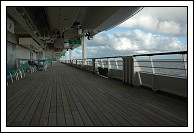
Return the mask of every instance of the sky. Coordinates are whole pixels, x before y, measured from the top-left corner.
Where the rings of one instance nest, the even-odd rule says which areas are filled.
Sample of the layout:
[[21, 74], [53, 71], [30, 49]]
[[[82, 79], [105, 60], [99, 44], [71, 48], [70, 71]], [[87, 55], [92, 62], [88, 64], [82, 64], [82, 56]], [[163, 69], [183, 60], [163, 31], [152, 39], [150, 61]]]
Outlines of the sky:
[[[135, 15], [124, 22], [113, 28], [109, 30], [100, 33], [94, 36], [93, 40], [87, 40], [87, 58], [101, 57], [110, 56], [120, 56], [138, 54], [152, 53], [165, 52], [182, 51], [187, 50], [187, 7], [144, 7], [140, 12]], [[73, 50], [73, 59], [80, 59], [82, 56], [82, 49], [83, 48], [79, 47]], [[70, 55], [67, 53], [67, 57]]]

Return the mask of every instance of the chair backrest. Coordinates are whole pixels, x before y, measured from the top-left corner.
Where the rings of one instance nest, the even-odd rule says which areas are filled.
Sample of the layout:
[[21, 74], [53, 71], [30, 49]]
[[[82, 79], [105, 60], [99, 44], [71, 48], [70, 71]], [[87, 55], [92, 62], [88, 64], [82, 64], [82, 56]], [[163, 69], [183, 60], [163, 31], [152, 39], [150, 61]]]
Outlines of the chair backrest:
[[30, 68], [27, 60], [21, 60], [20, 62], [20, 66], [25, 70], [29, 70]]
[[7, 69], [14, 69], [16, 67], [14, 66], [16, 65], [12, 64], [7, 63]]

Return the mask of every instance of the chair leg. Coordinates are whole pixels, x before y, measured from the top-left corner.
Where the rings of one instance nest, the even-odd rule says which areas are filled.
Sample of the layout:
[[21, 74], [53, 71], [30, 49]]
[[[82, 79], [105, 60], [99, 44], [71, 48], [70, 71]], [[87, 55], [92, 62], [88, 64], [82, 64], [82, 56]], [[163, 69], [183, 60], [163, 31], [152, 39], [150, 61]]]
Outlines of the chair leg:
[[16, 80], [19, 80], [19, 77], [17, 73], [16, 78]]
[[23, 78], [22, 73], [23, 72], [19, 71], [21, 78]]
[[25, 78], [25, 72], [23, 72], [24, 76]]

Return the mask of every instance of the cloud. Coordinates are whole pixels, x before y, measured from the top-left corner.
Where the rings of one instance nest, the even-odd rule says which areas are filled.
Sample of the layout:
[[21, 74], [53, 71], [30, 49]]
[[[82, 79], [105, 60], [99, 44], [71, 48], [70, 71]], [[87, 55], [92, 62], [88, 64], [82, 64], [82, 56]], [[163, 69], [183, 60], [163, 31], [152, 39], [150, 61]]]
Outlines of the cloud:
[[[143, 54], [152, 53], [165, 52], [182, 51], [187, 50], [187, 44], [185, 44], [178, 39], [181, 37], [186, 38], [187, 34], [187, 7], [145, 7], [144, 9], [134, 16], [123, 23], [114, 28], [112, 31], [110, 30], [107, 32], [102, 32], [98, 34], [91, 40], [87, 41], [87, 57], [90, 58], [96, 57], [119, 56], [123, 56], [128, 55], [126, 56], [137, 54]], [[81, 53], [81, 47], [73, 50], [73, 58], [82, 58]], [[117, 31], [114, 34], [113, 31]]]
[[134, 16], [123, 23], [117, 26], [116, 28], [126, 28], [137, 27], [145, 29], [145, 30], [157, 33], [165, 34], [180, 35], [187, 35], [187, 8], [185, 7], [146, 7], [143, 9], [138, 13]]
[[[138, 54], [152, 53], [163, 52], [167, 52], [180, 51], [187, 50], [187, 45], [182, 43], [177, 37], [163, 36], [162, 35], [154, 34], [150, 32], [146, 32], [142, 30], [138, 29], [134, 29], [136, 30], [130, 30], [126, 32], [119, 32], [111, 34], [106, 34], [106, 32], [103, 32], [96, 35], [93, 40], [91, 40], [87, 41], [87, 57], [90, 58], [97, 57], [116, 56], [120, 56]], [[81, 47], [73, 50], [75, 54], [74, 54], [73, 58], [81, 58]]]

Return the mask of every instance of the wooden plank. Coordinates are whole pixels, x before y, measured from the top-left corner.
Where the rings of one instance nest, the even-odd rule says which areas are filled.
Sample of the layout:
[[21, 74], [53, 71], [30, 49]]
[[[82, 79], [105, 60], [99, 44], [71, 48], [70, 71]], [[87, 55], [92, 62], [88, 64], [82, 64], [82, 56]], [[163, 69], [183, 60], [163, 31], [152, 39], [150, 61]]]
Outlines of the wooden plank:
[[[108, 121], [106, 120], [105, 122], [103, 121], [104, 126], [114, 125], [115, 126], [122, 126], [122, 124], [109, 112], [105, 109], [98, 103], [95, 101], [94, 102], [95, 104], [105, 117], [103, 117], [108, 119]], [[100, 116], [101, 120], [102, 120], [102, 119]]]
[[[98, 107], [99, 108], [102, 110], [103, 114], [109, 118], [110, 120], [111, 122], [112, 120], [113, 125], [117, 125], [115, 126], [122, 125], [118, 122], [117, 121], [114, 117], [109, 114], [110, 113], [105, 110], [102, 109], [104, 108]], [[83, 93], [83, 89], [80, 89], [84, 87], [81, 86], [80, 85], [78, 90], [82, 96], [79, 96], [79, 99], [82, 99], [82, 97], [85, 99], [89, 98], [84, 94], [86, 93]], [[77, 82], [77, 85], [79, 85], [79, 82]], [[85, 101], [81, 101], [84, 103], [85, 103]], [[92, 103], [91, 105], [94, 107], [94, 106]], [[90, 96], [90, 98], [91, 98], [91, 97]], [[93, 101], [93, 98], [92, 99]], [[98, 105], [97, 104], [97, 106], [98, 106]]]
[[81, 103], [84, 108], [85, 111], [86, 109], [86, 111], [89, 116], [91, 120], [95, 127], [96, 126], [103, 126], [103, 125], [99, 119], [90, 107], [90, 106], [87, 105], [85, 101], [81, 100]]
[[[118, 99], [117, 102], [120, 104], [127, 105], [125, 106], [129, 108], [129, 107], [135, 110], [136, 110], [136, 112], [132, 111], [135, 113], [139, 113], [138, 112], [141, 114], [136, 114], [139, 116], [143, 118], [143, 120], [149, 122], [150, 122], [150, 124], [152, 125], [156, 122], [153, 121], [157, 120], [160, 124], [164, 123], [162, 124], [166, 125], [167, 122], [169, 124], [167, 125], [176, 126], [176, 124], [169, 120], [164, 117], [161, 117], [161, 114], [156, 115], [155, 113], [154, 117], [155, 115], [157, 118], [158, 119], [153, 119], [155, 118], [151, 117], [150, 116], [153, 116], [153, 111], [151, 112], [149, 116], [150, 117], [149, 118], [147, 116], [147, 119], [145, 116], [149, 114], [145, 111], [144, 110], [149, 107], [144, 106], [146, 105], [141, 105], [135, 102], [128, 101], [128, 99], [124, 98], [123, 97], [123, 101], [125, 101], [125, 103], [120, 101], [122, 99]], [[150, 120], [148, 119], [150, 118], [152, 118], [152, 119], [151, 123]], [[161, 122], [165, 120], [166, 123], [163, 122]], [[114, 98], [115, 100], [115, 97]], [[158, 120], [159, 119], [161, 120]]]
[[[18, 115], [14, 121], [12, 125], [16, 125], [15, 126], [21, 123], [23, 119], [25, 116], [25, 115], [29, 109], [35, 98], [35, 97], [32, 96], [34, 95], [29, 96], [25, 96], [24, 94], [25, 99], [20, 100], [17, 102], [18, 103], [14, 105], [20, 105], [18, 106], [23, 105], [24, 105], [24, 104], [20, 104], [22, 100], [25, 101], [29, 102], [28, 103], [27, 105], [26, 103], [24, 107], [24, 108]], [[8, 115], [9, 117], [9, 113], [7, 113], [7, 116], [9, 119]], [[39, 89], [35, 90], [39, 92]], [[11, 111], [11, 110], [12, 109], [8, 110]], [[39, 85], [38, 83], [37, 85]]]
[[65, 113], [63, 109], [63, 107], [61, 93], [60, 78], [58, 75], [57, 80], [58, 82], [57, 83], [58, 87], [57, 85], [57, 126], [68, 126], [66, 124], [65, 117]]
[[67, 126], [66, 123], [65, 118], [65, 114], [63, 109], [63, 105], [61, 104], [57, 104], [57, 126]]
[[84, 124], [80, 115], [78, 111], [73, 111], [72, 113], [75, 121], [75, 125], [78, 126], [84, 126]]
[[44, 104], [38, 104], [37, 108], [34, 114], [30, 123], [30, 126], [38, 126], [39, 125], [39, 121], [41, 116], [41, 113], [43, 109]]
[[[85, 85], [84, 84], [84, 86], [85, 86]], [[84, 91], [84, 93], [85, 93], [85, 92]]]
[[69, 66], [57, 63], [56, 63], [54, 67], [50, 67], [47, 71], [42, 71], [31, 74], [17, 82], [17, 81], [7, 87], [7, 126], [187, 126], [187, 109], [188, 107], [187, 102], [179, 100], [163, 94], [156, 93], [143, 89], [138, 89], [134, 87], [130, 87], [122, 84], [122, 82], [103, 78], [85, 71], [80, 71], [80, 69], [73, 68]]
[[[38, 105], [39, 101], [41, 97], [41, 93], [40, 95], [33, 95], [36, 97], [30, 109], [26, 115], [24, 119], [21, 124], [21, 126], [29, 126], [32, 118]], [[40, 89], [40, 91], [43, 84], [39, 84], [41, 85], [36, 89]]]
[[[120, 103], [121, 105], [126, 102], [127, 102], [126, 98], [123, 103]], [[144, 116], [145, 112], [144, 112], [139, 116]], [[117, 100], [117, 96], [115, 96], [114, 99], [116, 98]], [[156, 123], [152, 122], [150, 123], [154, 124]], [[141, 110], [141, 108], [137, 109], [140, 110]], [[148, 120], [150, 119], [145, 119]], [[170, 122], [171, 123], [172, 125], [172, 122]], [[111, 92], [110, 93], [111, 95]], [[120, 98], [119, 99], [120, 101]], [[140, 104], [140, 103], [139, 102], [139, 104]], [[133, 105], [133, 104], [132, 103], [132, 105]], [[130, 106], [131, 106], [131, 105], [130, 104]], [[173, 124], [173, 125], [174, 125], [175, 124]]]
[[[146, 120], [149, 123], [153, 126], [160, 126], [162, 125], [158, 123], [161, 123], [161, 120], [158, 120], [157, 117], [155, 117], [151, 114], [141, 111], [144, 109], [140, 108], [135, 108], [130, 106], [130, 108], [127, 104], [120, 102], [119, 101], [117, 98], [113, 97], [113, 99], [110, 95], [111, 102], [115, 104], [117, 108], [113, 108], [119, 112], [119, 114], [126, 113], [122, 115], [126, 117], [125, 118], [129, 119], [132, 123], [132, 124], [139, 126], [141, 125], [142, 121], [141, 119], [145, 120], [142, 122], [145, 123], [144, 121]], [[126, 100], [125, 102], [127, 102]], [[144, 125], [143, 123], [142, 125]]]
[[28, 111], [33, 103], [35, 99], [35, 97], [33, 97], [28, 101], [28, 105], [27, 103], [22, 110], [18, 115], [11, 125], [12, 126], [20, 126], [22, 122]]
[[[58, 111], [56, 111], [56, 97], [54, 97], [52, 96], [51, 102], [50, 110], [49, 115], [50, 113], [49, 117], [49, 121], [48, 126], [56, 126], [56, 112]], [[52, 100], [53, 99], [55, 99], [55, 100]]]
[[[24, 81], [22, 78], [22, 80], [18, 80], [23, 84], [19, 84], [18, 86], [17, 82], [19, 81], [14, 82], [12, 85], [13, 86], [8, 86], [9, 89], [7, 89], [7, 96], [9, 97], [8, 101], [13, 100], [15, 100], [18, 96], [19, 94], [21, 97], [23, 92], [24, 94], [27, 89], [28, 91], [29, 85], [30, 87], [33, 83], [38, 81], [40, 79], [35, 78], [37, 79], [33, 80], [32, 81], [33, 77], [31, 74], [32, 77], [29, 78], [29, 76], [27, 80], [25, 77]], [[12, 94], [12, 95], [10, 94], [11, 92]]]
[[66, 90], [65, 85], [66, 87], [66, 82], [64, 82], [64, 81], [61, 75], [60, 74], [60, 78], [59, 81], [60, 79], [60, 84], [59, 84], [61, 88], [61, 95], [63, 107], [65, 114], [66, 125], [69, 126], [75, 126], [75, 124], [72, 113], [70, 108], [69, 103], [67, 98], [65, 88]]
[[80, 102], [76, 102], [76, 105], [81, 116], [85, 126], [94, 126], [86, 111], [84, 109]]
[[103, 125], [99, 119], [95, 114], [91, 108], [90, 109], [90, 105], [89, 107], [88, 105], [85, 101], [85, 99], [84, 101], [82, 97], [83, 95], [82, 96], [78, 95], [77, 97], [79, 98], [80, 102], [82, 105], [84, 109], [87, 113], [89, 116], [91, 120], [95, 127], [96, 126], [103, 126]]
[[[100, 120], [103, 124], [105, 126], [111, 126], [112, 125], [110, 121], [106, 119], [106, 117], [98, 110], [94, 104], [90, 101], [88, 97], [84, 96], [84, 94], [86, 94], [81, 92], [83, 91], [80, 87], [79, 90], [76, 90], [73, 86], [72, 90], [76, 91], [75, 92], [79, 92], [80, 94], [79, 96], [78, 93], [76, 94], [78, 95], [80, 100], [85, 101], [91, 108]], [[92, 103], [92, 107], [91, 104]]]
[[47, 86], [48, 90], [45, 101], [44, 106], [43, 108], [41, 117], [39, 122], [39, 126], [47, 126], [48, 125], [48, 121], [50, 108], [50, 104], [52, 92], [52, 83], [51, 85], [52, 78], [50, 77], [48, 84], [50, 86]]
[[[115, 122], [114, 118], [109, 115], [108, 115], [111, 111], [113, 113], [112, 116], [113, 116], [120, 120], [121, 123], [123, 123], [123, 125], [131, 125], [130, 122], [128, 122], [118, 115], [116, 112], [112, 111], [111, 107], [112, 108], [115, 106], [113, 104], [109, 103], [107, 103], [109, 104], [104, 106], [105, 109], [101, 111], [104, 112], [104, 110], [107, 110], [109, 112], [105, 115], [108, 116], [109, 116], [109, 117], [113, 122], [114, 123]], [[93, 95], [94, 94], [95, 100], [92, 101], [96, 103], [95, 104], [99, 107], [98, 108], [102, 109], [104, 108], [99, 106], [103, 105], [102, 106], [105, 104], [107, 104], [102, 102], [99, 100], [103, 98], [101, 97], [100, 99], [99, 96], [100, 98], [99, 94], [96, 93], [96, 91], [93, 91], [93, 94], [91, 92], [90, 95]], [[99, 102], [101, 103], [101, 105], [98, 103]], [[110, 108], [107, 107], [110, 106]], [[119, 125], [118, 122], [117, 125]], [[106, 98], [105, 101], [107, 100]], [[98, 102], [96, 102], [97, 100]]]
[[[7, 116], [9, 116], [12, 111], [14, 111], [16, 107], [20, 104], [22, 104], [22, 102], [27, 101], [23, 99], [27, 98], [28, 95], [25, 94], [33, 93], [32, 92], [37, 90], [34, 89], [35, 85], [34, 87], [35, 84], [30, 85], [32, 86], [26, 87], [25, 87], [23, 91], [20, 91], [14, 95], [15, 96], [9, 98], [7, 101], [8, 104], [7, 107], [8, 112], [7, 110]], [[36, 85], [37, 87], [38, 82]], [[10, 102], [15, 101], [12, 103]], [[24, 102], [23, 104], [25, 104]]]
[[57, 88], [56, 85], [56, 75], [55, 71], [53, 71], [52, 76], [53, 76], [52, 80], [51, 84], [52, 83], [51, 87], [52, 85], [52, 91], [50, 105], [49, 117], [48, 126], [56, 126], [57, 124], [57, 98], [56, 93], [57, 95], [56, 88]]
[[[113, 103], [113, 104], [117, 107], [113, 109], [115, 109], [120, 113], [118, 114], [122, 114], [122, 116], [126, 116], [124, 117], [130, 120], [129, 121], [134, 122], [131, 124], [134, 124], [138, 122], [138, 123], [142, 123], [142, 125], [145, 125], [150, 126], [148, 125], [156, 126], [160, 126], [160, 124], [159, 124], [155, 121], [150, 119], [150, 116], [144, 115], [145, 112], [141, 113], [142, 108], [135, 108], [132, 106], [129, 107], [129, 106], [125, 103], [129, 101], [121, 102], [121, 100], [120, 102], [121, 98], [117, 98], [117, 96], [108, 95], [109, 99], [109, 102]], [[129, 117], [126, 117], [127, 115]]]
[[10, 126], [19, 113], [22, 109], [23, 109], [24, 105], [19, 105], [13, 113], [7, 118], [6, 125], [9, 126]]
[[[181, 111], [181, 108], [177, 108], [181, 106], [178, 106], [178, 107], [173, 103], [169, 104], [171, 103], [167, 101], [170, 101], [168, 100], [173, 101], [171, 100], [175, 101], [174, 100], [173, 98], [166, 100], [164, 100], [165, 98], [164, 99], [160, 98], [157, 97], [162, 96], [160, 95], [155, 94], [151, 93], [148, 93], [150, 95], [144, 96], [146, 95], [141, 93], [143, 92], [143, 93], [145, 93], [147, 92], [144, 92], [142, 90], [138, 92], [133, 93], [135, 92], [134, 91], [125, 93], [126, 92], [122, 92], [122, 96], [123, 94], [125, 97], [129, 97], [129, 94], [131, 94], [130, 97], [139, 98], [136, 100], [141, 100], [141, 102], [150, 103], [153, 105], [160, 106], [160, 108], [162, 108], [166, 110], [168, 110], [168, 112], [176, 113], [176, 115], [178, 115], [180, 117], [187, 118], [187, 115], [184, 113], [182, 113], [188, 111], [184, 109], [188, 108], [183, 106], [182, 106], [184, 111]], [[179, 104], [181, 103], [182, 104], [178, 99], [176, 102], [176, 104], [179, 103]], [[150, 94], [152, 94], [151, 96]]]

